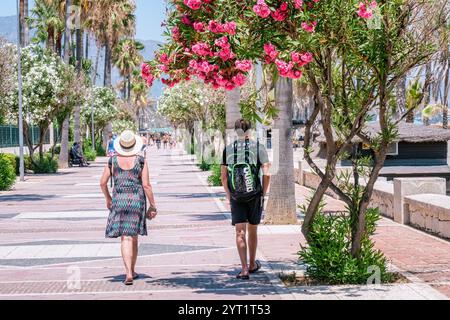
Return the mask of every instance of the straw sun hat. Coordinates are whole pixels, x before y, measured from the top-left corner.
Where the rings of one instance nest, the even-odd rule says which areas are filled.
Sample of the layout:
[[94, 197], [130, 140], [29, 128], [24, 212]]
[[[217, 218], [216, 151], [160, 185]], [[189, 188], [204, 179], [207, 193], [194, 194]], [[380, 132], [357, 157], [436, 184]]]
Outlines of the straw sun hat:
[[143, 139], [129, 130], [125, 130], [114, 142], [114, 146], [115, 150], [119, 155], [126, 156], [132, 156], [137, 154], [141, 151], [143, 146]]

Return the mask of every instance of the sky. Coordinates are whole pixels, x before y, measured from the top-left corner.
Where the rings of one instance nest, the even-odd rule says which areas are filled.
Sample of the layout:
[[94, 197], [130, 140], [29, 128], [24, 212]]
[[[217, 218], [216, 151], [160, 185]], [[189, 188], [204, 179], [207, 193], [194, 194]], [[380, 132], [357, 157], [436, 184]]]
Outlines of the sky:
[[[154, 40], [162, 42], [165, 39], [161, 36], [164, 30], [161, 26], [161, 24], [165, 18], [165, 5], [164, 0], [136, 0], [137, 8], [137, 31], [136, 38], [143, 40]], [[16, 14], [16, 0], [0, 0], [0, 16], [10, 16]], [[30, 8], [34, 4], [34, 0], [30, 0]]]

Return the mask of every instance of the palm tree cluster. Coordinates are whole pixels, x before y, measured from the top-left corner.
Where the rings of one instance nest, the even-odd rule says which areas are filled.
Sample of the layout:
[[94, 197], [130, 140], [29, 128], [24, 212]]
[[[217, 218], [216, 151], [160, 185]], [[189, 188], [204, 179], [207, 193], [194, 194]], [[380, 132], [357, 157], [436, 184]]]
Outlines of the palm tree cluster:
[[[104, 52], [104, 86], [112, 89], [112, 72], [113, 66], [117, 68], [123, 78], [123, 82], [121, 86], [122, 97], [128, 104], [136, 108], [135, 113], [147, 105], [147, 88], [140, 77], [138, 69], [143, 60], [141, 52], [144, 48], [143, 44], [134, 39], [136, 22], [135, 14], [136, 6], [134, 0], [36, 0], [34, 6], [28, 15], [28, 0], [20, 0], [20, 44], [25, 47], [30, 41], [43, 44], [49, 50], [61, 57], [65, 62], [74, 65], [80, 76], [84, 74], [86, 81], [95, 87], [97, 80], [101, 53]], [[67, 155], [69, 136], [70, 120], [73, 119], [73, 137], [74, 141], [82, 142], [83, 138], [80, 111], [82, 106], [76, 106], [71, 114], [60, 124], [61, 130], [61, 144], [60, 167], [66, 167], [68, 162]], [[97, 55], [94, 62], [89, 59], [89, 49], [93, 38], [97, 46]], [[104, 131], [104, 141], [113, 125], [109, 124]], [[33, 39], [29, 40], [29, 28], [36, 30]]]

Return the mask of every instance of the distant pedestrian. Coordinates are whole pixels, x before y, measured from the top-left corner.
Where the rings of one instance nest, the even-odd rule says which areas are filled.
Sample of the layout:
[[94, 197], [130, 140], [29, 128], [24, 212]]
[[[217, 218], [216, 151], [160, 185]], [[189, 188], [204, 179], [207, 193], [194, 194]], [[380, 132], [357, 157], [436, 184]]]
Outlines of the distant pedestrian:
[[117, 137], [116, 135], [110, 134], [109, 137], [107, 149], [107, 155], [110, 157], [114, 156], [116, 153], [114, 145], [114, 143]]
[[[115, 140], [114, 144], [116, 155], [111, 158], [104, 170], [101, 180], [101, 188], [106, 200], [106, 206], [110, 211], [106, 231], [106, 238], [121, 238], [121, 250], [126, 272], [125, 285], [132, 285], [134, 280], [138, 278], [135, 268], [138, 254], [138, 236], [147, 236], [147, 223], [146, 219], [152, 219], [156, 217], [157, 213], [155, 201], [149, 176], [149, 169], [147, 161], [142, 156], [137, 155], [142, 149], [143, 143], [141, 138], [130, 131], [125, 131]], [[111, 177], [113, 184], [113, 188], [112, 197], [108, 189], [108, 182]], [[150, 205], [147, 211], [146, 198], [148, 198]]]
[[[270, 164], [266, 148], [259, 141], [255, 141], [250, 138], [251, 123], [241, 119], [235, 123], [235, 129], [239, 138], [231, 144], [227, 146], [223, 152], [223, 156], [221, 174], [221, 179], [231, 208], [232, 218], [232, 224], [236, 229], [236, 242], [242, 266], [242, 271], [236, 276], [238, 279], [247, 280], [250, 278], [249, 274], [258, 272], [261, 268], [261, 263], [256, 260], [257, 244], [258, 243], [257, 232], [258, 226], [261, 222], [264, 203], [264, 198], [268, 190], [270, 182], [270, 178], [269, 174]], [[260, 173], [262, 170], [263, 176], [262, 182]], [[247, 231], [248, 233], [248, 247], [247, 244]], [[247, 257], [247, 250], [249, 254]]]

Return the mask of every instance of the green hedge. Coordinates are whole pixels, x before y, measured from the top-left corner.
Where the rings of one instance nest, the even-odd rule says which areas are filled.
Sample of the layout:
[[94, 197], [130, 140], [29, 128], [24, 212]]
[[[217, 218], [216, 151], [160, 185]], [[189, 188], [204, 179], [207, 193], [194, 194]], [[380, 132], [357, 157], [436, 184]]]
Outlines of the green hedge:
[[36, 164], [37, 165], [32, 165], [32, 169], [34, 173], [38, 174], [42, 174], [55, 173], [58, 171], [58, 162], [55, 157], [52, 160], [51, 154], [45, 154], [43, 158], [41, 160], [38, 155], [34, 160]]
[[211, 174], [208, 178], [208, 183], [213, 186], [222, 186], [221, 175], [221, 165], [219, 164], [213, 164], [211, 167]]
[[90, 149], [86, 149], [84, 152], [84, 155], [87, 161], [95, 161], [96, 159], [97, 154], [95, 150]]
[[4, 154], [0, 154], [0, 190], [2, 191], [6, 191], [11, 189], [15, 182], [16, 181], [15, 158], [10, 155]]

